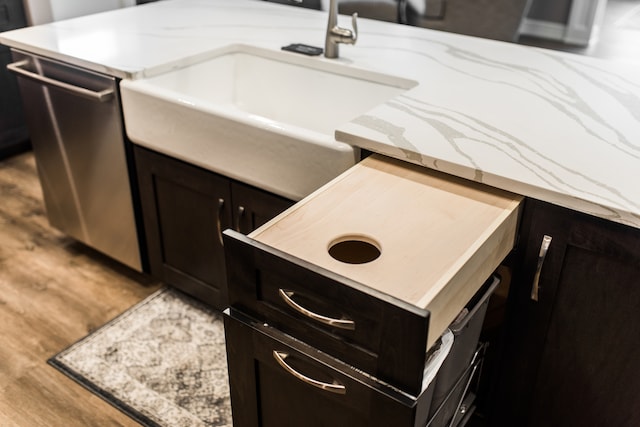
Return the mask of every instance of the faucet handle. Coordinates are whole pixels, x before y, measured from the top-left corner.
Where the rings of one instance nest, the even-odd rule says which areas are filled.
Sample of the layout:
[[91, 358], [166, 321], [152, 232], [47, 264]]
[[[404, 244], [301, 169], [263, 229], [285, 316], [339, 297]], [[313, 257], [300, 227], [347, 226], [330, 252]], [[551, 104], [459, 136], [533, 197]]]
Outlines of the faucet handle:
[[353, 30], [339, 27], [338, 22], [338, 13], [337, 0], [331, 0], [330, 2], [328, 19], [326, 36], [325, 37], [325, 58], [338, 58], [339, 54], [339, 43], [351, 44], [355, 44], [358, 38], [357, 21], [357, 13], [353, 13], [352, 20]]
[[357, 13], [352, 14], [352, 22], [353, 30], [347, 28], [343, 28], [336, 25], [332, 28], [330, 32], [333, 37], [334, 42], [338, 43], [351, 44], [356, 44], [358, 34], [357, 29]]
[[354, 12], [352, 16], [352, 25], [353, 29], [352, 38], [352, 44], [355, 44], [357, 40], [358, 36], [357, 20], [358, 16], [357, 12]]

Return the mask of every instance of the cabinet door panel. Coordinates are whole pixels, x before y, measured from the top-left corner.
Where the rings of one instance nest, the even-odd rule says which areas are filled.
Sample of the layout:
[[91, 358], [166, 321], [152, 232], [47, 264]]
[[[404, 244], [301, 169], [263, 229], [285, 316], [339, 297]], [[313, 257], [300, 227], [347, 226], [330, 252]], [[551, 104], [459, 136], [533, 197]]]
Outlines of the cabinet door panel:
[[231, 225], [231, 196], [229, 180], [223, 177], [139, 147], [135, 147], [135, 154], [151, 273], [168, 284], [175, 286], [219, 309], [225, 308], [227, 301], [224, 251], [221, 241], [221, 231]]
[[640, 358], [640, 347], [637, 342], [640, 335], [640, 268], [634, 268], [610, 256], [605, 256], [601, 253], [569, 245], [565, 253], [562, 272], [540, 365], [531, 415], [532, 425], [544, 426], [559, 425], [599, 425], [640, 426], [640, 378], [635, 367]]
[[[527, 200], [522, 222], [521, 245], [518, 249], [519, 262], [513, 280], [502, 374], [490, 425], [555, 426], [609, 425], [624, 426], [640, 426], [640, 380], [633, 362], [640, 359], [640, 349], [637, 338], [640, 332], [640, 231], [607, 221], [534, 200]], [[541, 240], [545, 234], [553, 238], [539, 276], [539, 298], [538, 302], [531, 300], [531, 289], [537, 267]]]
[[[187, 272], [196, 279], [205, 282], [215, 281], [215, 277], [219, 269], [207, 254], [215, 253], [220, 246], [217, 240], [217, 225], [218, 209], [216, 196], [223, 194], [212, 195], [194, 190], [191, 188], [180, 185], [164, 177], [158, 176], [154, 179], [156, 199], [158, 210], [158, 225], [162, 240], [162, 255], [163, 263], [169, 265], [178, 270]], [[227, 201], [229, 196], [220, 198]], [[227, 222], [228, 214], [222, 221]]]

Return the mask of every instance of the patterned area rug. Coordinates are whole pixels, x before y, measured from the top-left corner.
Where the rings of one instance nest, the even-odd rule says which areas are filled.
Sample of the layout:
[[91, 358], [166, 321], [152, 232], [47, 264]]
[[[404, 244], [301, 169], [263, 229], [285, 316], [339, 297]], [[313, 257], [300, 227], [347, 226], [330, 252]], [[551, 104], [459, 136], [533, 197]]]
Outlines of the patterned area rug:
[[162, 289], [75, 344], [50, 359], [49, 363], [144, 425], [180, 427], [185, 426], [228, 426], [232, 425], [222, 316], [176, 290]]

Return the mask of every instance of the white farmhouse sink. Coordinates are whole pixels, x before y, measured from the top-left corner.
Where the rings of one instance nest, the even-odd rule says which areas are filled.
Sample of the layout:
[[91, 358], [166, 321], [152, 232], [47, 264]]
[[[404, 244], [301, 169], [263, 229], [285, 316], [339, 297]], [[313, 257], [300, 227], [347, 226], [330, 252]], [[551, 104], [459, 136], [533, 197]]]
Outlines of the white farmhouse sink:
[[121, 82], [122, 102], [127, 133], [132, 142], [154, 149], [225, 175], [295, 200], [301, 199], [357, 162], [358, 153], [349, 145], [335, 141], [334, 129], [416, 85], [414, 81], [351, 68], [331, 61], [286, 52], [274, 51], [243, 45], [233, 45], [219, 51], [210, 59], [151, 78]]

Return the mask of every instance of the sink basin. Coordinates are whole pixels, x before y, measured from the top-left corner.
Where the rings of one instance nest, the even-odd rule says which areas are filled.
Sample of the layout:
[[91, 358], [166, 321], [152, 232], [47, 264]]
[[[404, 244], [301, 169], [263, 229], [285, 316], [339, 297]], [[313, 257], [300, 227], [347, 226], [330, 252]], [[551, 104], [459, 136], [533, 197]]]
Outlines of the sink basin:
[[299, 200], [353, 165], [358, 159], [357, 149], [334, 140], [334, 130], [341, 124], [347, 122], [416, 85], [414, 81], [352, 68], [334, 62], [287, 52], [267, 50], [245, 45], [234, 45], [218, 51], [207, 60], [151, 78], [121, 82], [122, 101], [127, 134], [133, 142], [159, 151], [294, 200]]

